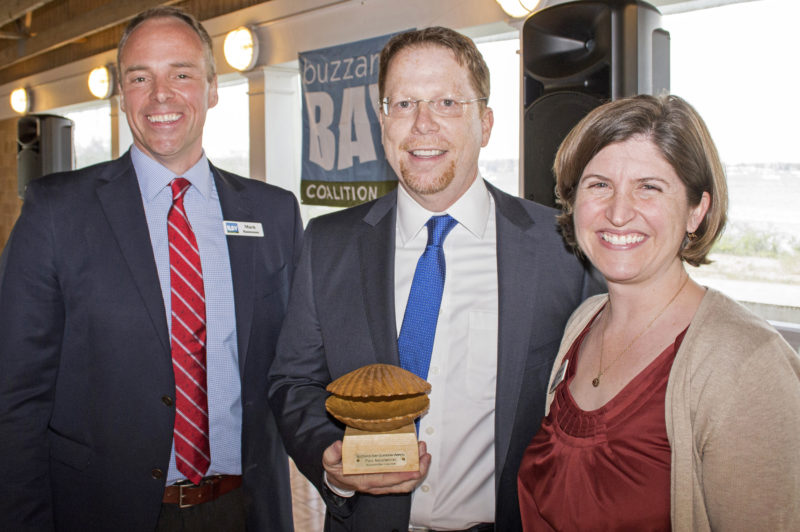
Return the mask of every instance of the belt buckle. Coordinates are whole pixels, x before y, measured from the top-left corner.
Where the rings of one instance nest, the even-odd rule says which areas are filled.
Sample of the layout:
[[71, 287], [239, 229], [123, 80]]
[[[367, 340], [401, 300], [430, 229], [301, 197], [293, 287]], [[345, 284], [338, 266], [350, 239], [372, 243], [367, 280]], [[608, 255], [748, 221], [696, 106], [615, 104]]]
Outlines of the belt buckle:
[[184, 483], [178, 484], [179, 490], [179, 494], [178, 507], [182, 509], [189, 508], [195, 505], [192, 503], [184, 503], [184, 487], [189, 488], [194, 487], [194, 485], [188, 482]]

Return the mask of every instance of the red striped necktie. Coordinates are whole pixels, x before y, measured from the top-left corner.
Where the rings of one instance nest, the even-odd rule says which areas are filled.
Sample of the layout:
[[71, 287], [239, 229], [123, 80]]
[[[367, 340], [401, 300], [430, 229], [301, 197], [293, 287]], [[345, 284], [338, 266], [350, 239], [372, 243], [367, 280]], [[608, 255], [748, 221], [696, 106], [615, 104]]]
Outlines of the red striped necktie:
[[206, 312], [201, 262], [198, 247], [184, 208], [184, 197], [191, 185], [187, 179], [178, 177], [171, 182], [173, 204], [168, 214], [168, 232], [170, 264], [171, 304], [171, 349], [176, 388], [176, 412], [174, 430], [174, 443], [177, 469], [195, 484], [199, 484], [210, 466], [210, 454], [206, 367]]

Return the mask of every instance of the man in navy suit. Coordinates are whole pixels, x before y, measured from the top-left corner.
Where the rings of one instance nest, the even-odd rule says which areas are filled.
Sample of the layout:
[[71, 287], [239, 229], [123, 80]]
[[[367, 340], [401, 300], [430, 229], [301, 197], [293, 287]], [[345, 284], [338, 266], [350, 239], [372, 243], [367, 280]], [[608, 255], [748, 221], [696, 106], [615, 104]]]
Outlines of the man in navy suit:
[[[135, 141], [130, 151], [117, 160], [36, 180], [29, 185], [23, 209], [0, 261], [0, 479], [0, 530], [104, 530], [127, 531], [178, 530], [292, 530], [288, 461], [267, 402], [267, 377], [288, 300], [289, 287], [301, 247], [302, 226], [296, 201], [291, 193], [217, 169], [206, 160], [201, 144], [206, 111], [217, 103], [217, 86], [210, 37], [193, 17], [176, 8], [156, 8], [136, 16], [123, 35], [118, 52], [121, 100]], [[176, 388], [171, 349], [175, 318], [167, 219], [173, 200], [170, 182], [181, 177], [189, 182], [182, 203], [199, 250], [205, 301], [205, 377], [210, 463], [194, 483], [176, 463], [173, 437], [180, 393]]]
[[[478, 167], [479, 150], [488, 143], [494, 121], [489, 106], [489, 71], [473, 41], [447, 28], [427, 28], [394, 36], [381, 52], [379, 80], [382, 138], [386, 156], [399, 178], [399, 189], [373, 202], [312, 220], [308, 227], [285, 322], [270, 375], [270, 397], [288, 450], [302, 472], [317, 486], [326, 501], [328, 530], [387, 531], [427, 530], [512, 531], [521, 530], [515, 479], [522, 453], [539, 426], [544, 410], [545, 388], [565, 323], [573, 310], [585, 297], [601, 288], [564, 245], [555, 225], [556, 211], [501, 192], [481, 178]], [[352, 370], [373, 363], [401, 364], [397, 333], [402, 339], [417, 262], [426, 247], [429, 219], [447, 214], [457, 222], [442, 244], [446, 274], [434, 336], [427, 379], [432, 385], [430, 410], [420, 420], [420, 472], [343, 475], [341, 463], [342, 426], [325, 413], [326, 384]]]

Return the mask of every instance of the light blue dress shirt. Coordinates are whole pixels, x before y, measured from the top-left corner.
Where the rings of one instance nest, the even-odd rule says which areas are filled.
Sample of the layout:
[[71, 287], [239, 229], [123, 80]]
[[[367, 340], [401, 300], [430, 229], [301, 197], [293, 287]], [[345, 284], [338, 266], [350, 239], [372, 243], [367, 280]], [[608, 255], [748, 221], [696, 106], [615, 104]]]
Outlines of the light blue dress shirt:
[[[211, 464], [207, 475], [220, 474], [241, 474], [241, 438], [242, 422], [241, 381], [239, 371], [233, 286], [227, 242], [223, 229], [223, 218], [219, 198], [206, 154], [182, 176], [178, 176], [146, 155], [134, 145], [131, 149], [131, 156], [140, 188], [166, 312], [167, 325], [171, 328], [171, 311], [169, 249], [167, 231], [167, 215], [172, 203], [170, 183], [175, 177], [184, 177], [192, 184], [184, 198], [185, 210], [196, 238], [200, 253], [206, 301], [207, 345], [207, 382], [210, 436]], [[166, 484], [171, 484], [185, 477], [176, 469], [173, 443]]]

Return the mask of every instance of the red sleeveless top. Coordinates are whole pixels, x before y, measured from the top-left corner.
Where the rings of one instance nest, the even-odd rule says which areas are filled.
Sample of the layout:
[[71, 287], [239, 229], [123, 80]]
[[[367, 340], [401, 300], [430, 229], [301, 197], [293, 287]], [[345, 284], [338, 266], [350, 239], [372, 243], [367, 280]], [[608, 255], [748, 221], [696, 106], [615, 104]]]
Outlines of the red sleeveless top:
[[686, 331], [682, 331], [671, 345], [605, 405], [594, 411], [583, 411], [572, 398], [569, 387], [575, 373], [580, 346], [591, 326], [591, 321], [573, 344], [565, 358], [569, 360], [565, 377], [558, 386], [548, 415], [523, 456], [518, 477], [519, 499], [524, 531], [580, 531], [601, 530], [670, 531], [670, 447], [667, 439], [664, 410], [665, 392], [672, 363]]

